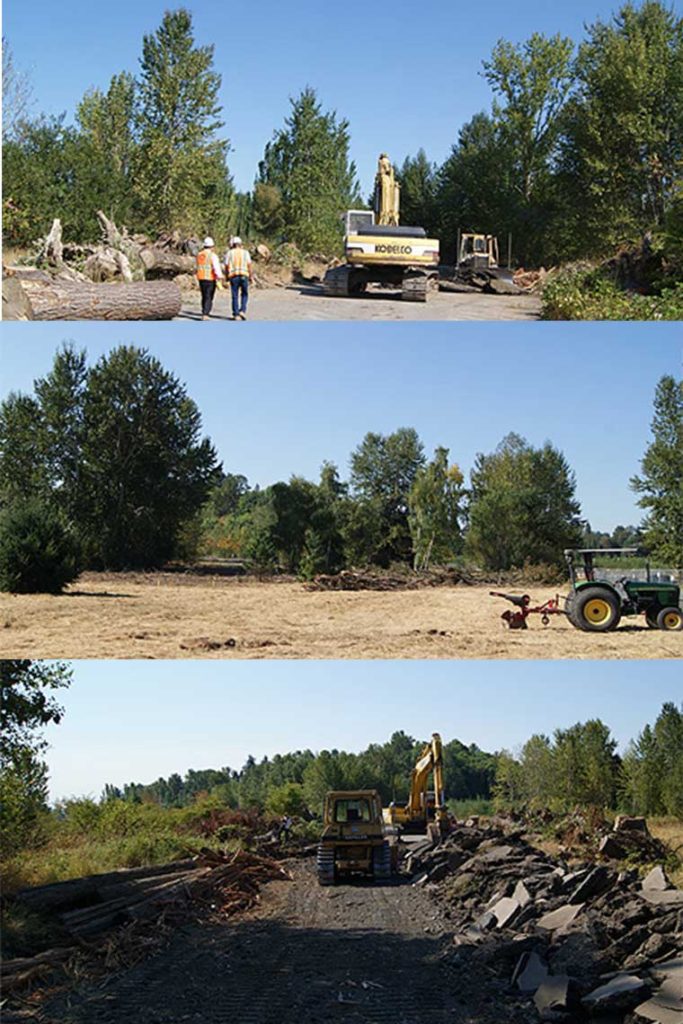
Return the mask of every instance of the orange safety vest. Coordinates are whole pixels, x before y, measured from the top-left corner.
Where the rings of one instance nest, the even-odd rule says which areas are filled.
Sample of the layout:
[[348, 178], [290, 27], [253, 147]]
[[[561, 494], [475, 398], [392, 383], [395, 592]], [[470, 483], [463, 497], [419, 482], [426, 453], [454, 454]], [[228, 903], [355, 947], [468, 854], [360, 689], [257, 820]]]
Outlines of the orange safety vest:
[[215, 280], [216, 276], [213, 267], [213, 253], [209, 248], [204, 248], [198, 253], [196, 258], [197, 268], [196, 275], [199, 280]]

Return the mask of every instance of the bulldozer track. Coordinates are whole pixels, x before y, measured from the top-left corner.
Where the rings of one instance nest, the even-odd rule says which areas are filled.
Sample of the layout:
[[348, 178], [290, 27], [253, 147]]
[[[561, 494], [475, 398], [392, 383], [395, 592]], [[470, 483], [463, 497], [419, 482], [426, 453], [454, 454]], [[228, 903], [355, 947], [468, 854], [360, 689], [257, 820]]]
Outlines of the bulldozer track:
[[408, 884], [371, 882], [320, 889], [312, 862], [296, 864], [293, 882], [276, 882], [265, 888], [262, 908], [238, 921], [193, 926], [178, 931], [167, 948], [129, 970], [109, 978], [105, 984], [82, 986], [48, 1008], [49, 1020], [72, 1024], [114, 1024], [134, 1019], [137, 1024], [160, 1024], [175, 1021], [206, 1024], [320, 1024], [337, 1021], [346, 1024], [453, 1024], [466, 1021], [441, 954], [450, 941], [435, 921], [436, 913], [427, 895]]

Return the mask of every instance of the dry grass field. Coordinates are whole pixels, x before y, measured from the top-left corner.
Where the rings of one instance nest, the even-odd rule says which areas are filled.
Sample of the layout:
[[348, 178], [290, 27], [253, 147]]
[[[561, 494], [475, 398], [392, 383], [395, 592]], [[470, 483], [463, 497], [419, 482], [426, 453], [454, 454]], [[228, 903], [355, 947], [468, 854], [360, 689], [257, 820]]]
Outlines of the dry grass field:
[[[557, 616], [544, 628], [538, 616], [531, 617], [528, 631], [509, 631], [499, 618], [507, 603], [488, 596], [488, 587], [457, 586], [393, 592], [310, 592], [299, 582], [289, 580], [260, 582], [250, 577], [224, 577], [163, 573], [86, 573], [61, 596], [35, 595], [2, 595], [0, 606], [0, 657], [65, 658], [503, 658], [683, 658], [683, 634], [649, 630], [641, 617], [624, 621], [617, 631], [606, 634], [584, 633], [573, 628], [563, 616]], [[535, 602], [554, 596], [554, 589], [539, 586], [527, 589]]]

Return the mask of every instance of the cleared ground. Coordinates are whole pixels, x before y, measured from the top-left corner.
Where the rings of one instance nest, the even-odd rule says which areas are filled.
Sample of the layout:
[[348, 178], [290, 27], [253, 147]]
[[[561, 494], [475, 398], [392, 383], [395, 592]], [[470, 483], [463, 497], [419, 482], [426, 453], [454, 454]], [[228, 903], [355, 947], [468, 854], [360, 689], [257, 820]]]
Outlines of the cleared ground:
[[[642, 617], [624, 620], [615, 632], [603, 634], [578, 632], [563, 616], [555, 616], [545, 628], [537, 615], [531, 618], [528, 631], [509, 631], [499, 618], [507, 603], [488, 596], [489, 587], [456, 586], [394, 592], [310, 592], [299, 581], [262, 582], [246, 577], [197, 576], [188, 574], [86, 573], [62, 596], [34, 595], [3, 596], [0, 605], [0, 656], [8, 658], [198, 658], [610, 658], [683, 658], [683, 632], [669, 633], [648, 629]], [[550, 587], [522, 587], [540, 602], [556, 594]]]
[[[249, 320], [259, 321], [306, 320], [376, 320], [409, 321], [488, 320], [492, 321], [535, 320], [539, 318], [541, 303], [538, 297], [524, 294], [517, 296], [499, 296], [480, 293], [457, 293], [435, 292], [430, 294], [427, 303], [403, 302], [398, 294], [387, 290], [369, 291], [363, 298], [339, 298], [325, 297], [320, 286], [289, 286], [282, 288], [252, 289], [248, 309]], [[184, 293], [182, 312], [178, 319], [201, 320], [199, 292]], [[212, 318], [217, 323], [232, 323], [228, 320], [231, 310], [229, 293], [225, 290], [217, 293]]]
[[264, 891], [261, 907], [235, 923], [193, 926], [179, 930], [166, 950], [100, 985], [83, 986], [46, 1009], [48, 1021], [101, 1024], [137, 1021], [146, 1024], [177, 1021], [218, 1024], [363, 1024], [464, 1024], [467, 1020], [498, 1024], [500, 1007], [491, 1006], [492, 996], [486, 977], [472, 978], [465, 990], [451, 979], [448, 964], [441, 957], [449, 945], [448, 924], [425, 892], [401, 883], [345, 885], [321, 890], [315, 879], [312, 862], [292, 864], [293, 882], [271, 882]]

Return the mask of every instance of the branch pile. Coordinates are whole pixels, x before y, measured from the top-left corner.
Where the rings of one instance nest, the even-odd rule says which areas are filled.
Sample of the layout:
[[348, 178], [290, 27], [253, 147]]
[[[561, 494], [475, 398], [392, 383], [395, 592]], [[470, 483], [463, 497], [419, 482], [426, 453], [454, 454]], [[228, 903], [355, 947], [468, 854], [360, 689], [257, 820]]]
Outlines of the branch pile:
[[472, 584], [474, 580], [459, 570], [453, 569], [445, 569], [426, 573], [402, 574], [378, 573], [367, 571], [344, 570], [336, 574], [321, 574], [316, 576], [306, 585], [306, 589], [313, 591], [363, 591], [367, 590], [384, 591], [400, 591], [442, 586], [453, 586], [459, 583]]
[[[9, 960], [2, 964], [0, 977], [5, 991], [19, 989], [67, 964], [78, 947], [96, 955], [110, 948], [111, 940], [100, 937], [117, 929], [116, 933], [133, 954], [138, 940], [147, 945], [150, 934], [160, 933], [167, 924], [184, 920], [195, 910], [210, 907], [212, 913], [227, 918], [257, 903], [262, 885], [273, 879], [287, 879], [291, 876], [282, 865], [271, 858], [240, 850], [229, 854], [204, 849], [196, 858], [155, 867], [129, 869], [23, 890], [14, 899], [27, 909], [56, 916], [65, 936], [64, 946], [41, 953], [34, 957]], [[154, 924], [154, 932], [148, 933], [147, 926]]]

